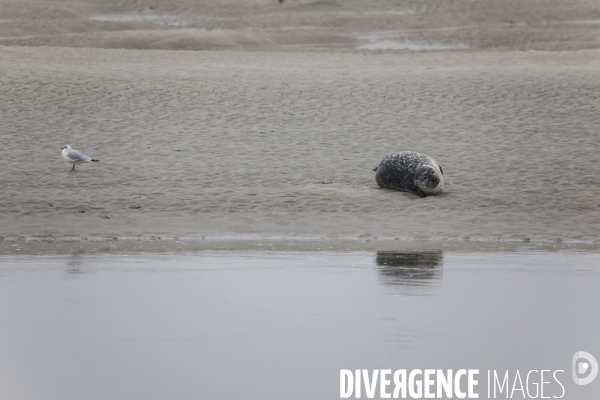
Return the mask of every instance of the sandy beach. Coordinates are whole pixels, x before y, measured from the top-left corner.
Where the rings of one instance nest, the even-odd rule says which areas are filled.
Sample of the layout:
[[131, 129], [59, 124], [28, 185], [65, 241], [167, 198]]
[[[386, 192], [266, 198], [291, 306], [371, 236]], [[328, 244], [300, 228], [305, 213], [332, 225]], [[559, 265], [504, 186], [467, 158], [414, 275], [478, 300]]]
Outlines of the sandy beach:
[[[20, 2], [2, 0], [0, 10], [0, 130], [3, 140], [0, 161], [0, 236], [5, 239], [219, 238], [244, 239], [435, 240], [439, 239], [593, 244], [600, 242], [599, 161], [600, 6], [587, 2], [487, 2], [459, 1], [437, 2], [227, 2], [136, 2], [132, 1]], [[385, 155], [402, 149], [429, 154], [443, 165], [446, 185], [442, 195], [426, 198], [377, 188], [372, 170]], [[78, 167], [73, 173], [59, 151], [66, 143], [102, 162]]]
[[[6, 238], [72, 235], [95, 237], [166, 235], [196, 237], [220, 234], [263, 234], [362, 238], [367, 237], [434, 239], [439, 238], [535, 241], [539, 240], [597, 242], [600, 238], [598, 127], [599, 50], [564, 52], [427, 53], [372, 55], [295, 53], [156, 51], [129, 50], [5, 47], [0, 49], [1, 130], [4, 138], [0, 168], [1, 235]], [[387, 153], [407, 149], [430, 154], [443, 165], [447, 182], [442, 195], [426, 198], [377, 188], [372, 170]], [[74, 173], [60, 156], [60, 148], [67, 143], [102, 162], [79, 166]]]

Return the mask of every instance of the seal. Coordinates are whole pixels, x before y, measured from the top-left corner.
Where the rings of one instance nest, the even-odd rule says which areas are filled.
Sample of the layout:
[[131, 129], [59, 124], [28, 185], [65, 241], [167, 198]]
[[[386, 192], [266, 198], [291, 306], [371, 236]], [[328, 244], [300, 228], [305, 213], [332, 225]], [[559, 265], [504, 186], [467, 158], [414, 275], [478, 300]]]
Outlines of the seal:
[[384, 188], [388, 188], [412, 193], [424, 197], [436, 194], [442, 191], [444, 185], [443, 170], [440, 164], [431, 157], [427, 155], [414, 152], [403, 151], [401, 152], [393, 153], [385, 157], [374, 171], [376, 171], [376, 181], [379, 187]]

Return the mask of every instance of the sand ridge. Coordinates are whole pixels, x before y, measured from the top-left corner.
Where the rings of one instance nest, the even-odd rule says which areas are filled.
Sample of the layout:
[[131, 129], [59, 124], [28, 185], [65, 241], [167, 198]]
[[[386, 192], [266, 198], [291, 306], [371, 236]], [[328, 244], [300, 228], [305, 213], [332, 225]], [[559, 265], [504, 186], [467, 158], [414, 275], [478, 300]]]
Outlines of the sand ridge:
[[[0, 47], [0, 128], [4, 137], [0, 170], [0, 234], [6, 238], [36, 235], [129, 235], [159, 233], [195, 236], [232, 232], [247, 234], [316, 235], [354, 237], [491, 239], [496, 240], [549, 240], [598, 242], [600, 221], [598, 161], [598, 51], [434, 55], [430, 54], [368, 56], [360, 55], [219, 52], [184, 52]], [[372, 170], [387, 153], [406, 149], [429, 154], [443, 165], [446, 177], [444, 194], [424, 199], [411, 195], [377, 188]], [[74, 174], [60, 156], [60, 148], [67, 143], [102, 163], [79, 166]]]

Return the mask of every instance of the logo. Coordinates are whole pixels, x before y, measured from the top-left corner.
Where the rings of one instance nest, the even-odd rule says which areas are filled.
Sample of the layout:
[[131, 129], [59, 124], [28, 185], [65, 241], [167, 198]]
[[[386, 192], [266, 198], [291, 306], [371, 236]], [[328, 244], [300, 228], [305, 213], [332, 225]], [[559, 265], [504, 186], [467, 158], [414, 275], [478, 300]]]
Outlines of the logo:
[[573, 381], [578, 385], [586, 385], [592, 382], [596, 377], [598, 373], [598, 363], [596, 359], [589, 353], [583, 351], [579, 351], [573, 355], [572, 364], [572, 373]]

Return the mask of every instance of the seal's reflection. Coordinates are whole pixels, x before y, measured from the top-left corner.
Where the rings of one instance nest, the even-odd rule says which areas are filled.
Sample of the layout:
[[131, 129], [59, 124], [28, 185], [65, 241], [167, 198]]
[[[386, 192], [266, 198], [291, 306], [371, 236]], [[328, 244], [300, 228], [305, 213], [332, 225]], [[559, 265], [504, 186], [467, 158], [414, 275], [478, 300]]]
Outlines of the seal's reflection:
[[422, 295], [433, 294], [431, 291], [440, 286], [443, 276], [443, 251], [409, 252], [398, 252], [378, 251], [376, 257], [376, 261], [383, 283], [387, 285], [394, 285], [396, 289], [403, 294], [410, 295]]
[[66, 271], [67, 275], [67, 278], [74, 278], [85, 272], [82, 268], [83, 264], [83, 257], [79, 254], [72, 254], [67, 263], [67, 267]]

